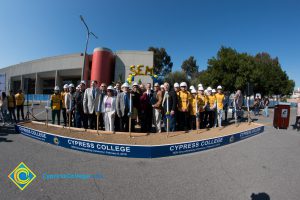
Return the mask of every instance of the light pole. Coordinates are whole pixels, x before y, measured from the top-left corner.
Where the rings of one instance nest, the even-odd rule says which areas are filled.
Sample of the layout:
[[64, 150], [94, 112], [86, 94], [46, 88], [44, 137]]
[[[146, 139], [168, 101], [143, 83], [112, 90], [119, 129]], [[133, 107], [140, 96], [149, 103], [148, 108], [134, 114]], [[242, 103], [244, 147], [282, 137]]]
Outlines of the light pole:
[[84, 71], [86, 60], [86, 55], [89, 39], [90, 35], [93, 35], [97, 40], [98, 38], [94, 33], [90, 31], [82, 15], [80, 15], [80, 18], [84, 25], [85, 25], [87, 32], [87, 36], [85, 48], [84, 55], [83, 68], [82, 66], [81, 80], [84, 80]]

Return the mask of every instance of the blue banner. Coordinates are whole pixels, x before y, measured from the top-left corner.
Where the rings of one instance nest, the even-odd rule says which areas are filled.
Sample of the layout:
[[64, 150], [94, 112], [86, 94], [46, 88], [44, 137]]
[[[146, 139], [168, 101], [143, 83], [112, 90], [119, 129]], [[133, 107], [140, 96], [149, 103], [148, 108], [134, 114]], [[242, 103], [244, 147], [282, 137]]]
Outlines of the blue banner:
[[48, 143], [66, 148], [92, 153], [106, 155], [123, 157], [140, 158], [153, 158], [171, 156], [179, 155], [184, 154], [206, 150], [222, 146], [242, 140], [253, 136], [262, 133], [264, 130], [264, 126], [259, 127], [230, 135], [209, 139], [175, 144], [146, 146], [140, 145], [128, 145], [120, 144], [104, 143], [73, 138], [61, 136], [43, 132], [19, 125], [15, 126], [16, 131], [26, 136]]

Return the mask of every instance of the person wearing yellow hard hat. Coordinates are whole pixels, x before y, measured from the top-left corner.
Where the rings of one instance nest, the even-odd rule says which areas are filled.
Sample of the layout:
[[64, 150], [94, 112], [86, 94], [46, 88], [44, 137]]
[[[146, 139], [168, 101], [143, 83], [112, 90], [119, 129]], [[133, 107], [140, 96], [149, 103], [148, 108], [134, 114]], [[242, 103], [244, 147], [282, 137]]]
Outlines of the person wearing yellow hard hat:
[[50, 101], [51, 99], [50, 104], [50, 105], [52, 112], [52, 124], [56, 123], [55, 122], [56, 115], [57, 117], [57, 124], [60, 125], [60, 114], [62, 106], [62, 98], [59, 92], [60, 90], [58, 86], [55, 86], [54, 90], [54, 94], [52, 95], [51, 96]]

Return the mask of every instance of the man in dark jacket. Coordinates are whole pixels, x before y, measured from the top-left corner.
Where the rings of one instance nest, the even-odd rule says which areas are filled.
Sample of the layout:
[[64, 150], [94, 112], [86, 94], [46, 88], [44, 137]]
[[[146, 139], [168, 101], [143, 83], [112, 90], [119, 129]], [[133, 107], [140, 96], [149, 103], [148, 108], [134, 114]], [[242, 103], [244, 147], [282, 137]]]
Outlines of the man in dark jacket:
[[81, 128], [82, 126], [84, 112], [83, 109], [83, 93], [81, 89], [81, 87], [79, 84], [76, 89], [75, 98], [74, 96], [75, 113], [75, 125], [77, 128]]
[[165, 92], [163, 98], [162, 107], [163, 105], [163, 111], [165, 114], [164, 122], [165, 126], [165, 130], [167, 131], [167, 118], [169, 118], [169, 131], [175, 131], [176, 121], [176, 112], [175, 112], [177, 109], [177, 96], [174, 90], [170, 90], [170, 86], [169, 83], [165, 82], [164, 84]]
[[153, 115], [152, 106], [152, 102], [153, 94], [151, 90], [151, 83], [147, 83], [146, 87], [146, 91], [144, 92], [140, 98], [141, 108], [141, 131], [144, 132], [148, 133], [152, 132], [152, 119]]

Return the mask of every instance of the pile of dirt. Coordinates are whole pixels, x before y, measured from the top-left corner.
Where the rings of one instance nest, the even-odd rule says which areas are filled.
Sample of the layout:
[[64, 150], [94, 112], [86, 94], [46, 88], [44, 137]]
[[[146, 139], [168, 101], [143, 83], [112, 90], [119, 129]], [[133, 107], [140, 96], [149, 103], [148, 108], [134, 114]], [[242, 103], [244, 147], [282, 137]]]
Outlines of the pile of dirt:
[[131, 138], [128, 133], [120, 132], [113, 133], [101, 131], [98, 132], [94, 130], [76, 129], [66, 127], [50, 126], [52, 125], [46, 126], [45, 124], [33, 122], [22, 124], [22, 125], [33, 129], [41, 131], [58, 135], [86, 140], [101, 142], [109, 143], [124, 144], [147, 145], [153, 145], [170, 144], [202, 140], [217, 137], [229, 135], [261, 126], [261, 125], [254, 123], [249, 124], [247, 123], [242, 123], [237, 126], [234, 124], [226, 126], [221, 129], [219, 128], [205, 129], [201, 129], [197, 131], [189, 131], [188, 133], [182, 132], [170, 132], [168, 136], [166, 132], [160, 133], [152, 133], [148, 135], [144, 133], [133, 133]]

